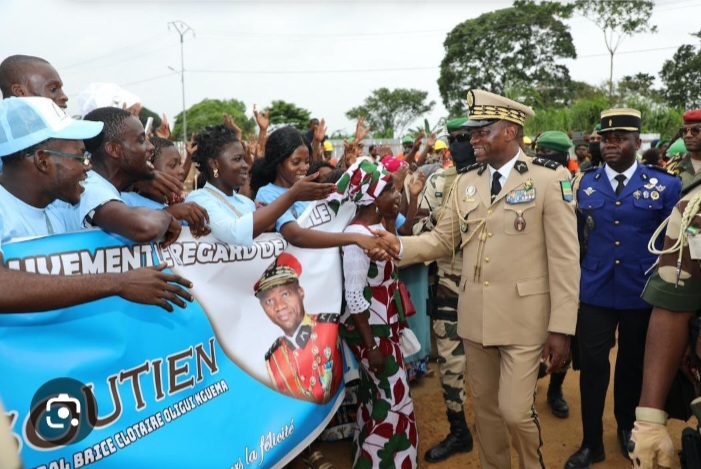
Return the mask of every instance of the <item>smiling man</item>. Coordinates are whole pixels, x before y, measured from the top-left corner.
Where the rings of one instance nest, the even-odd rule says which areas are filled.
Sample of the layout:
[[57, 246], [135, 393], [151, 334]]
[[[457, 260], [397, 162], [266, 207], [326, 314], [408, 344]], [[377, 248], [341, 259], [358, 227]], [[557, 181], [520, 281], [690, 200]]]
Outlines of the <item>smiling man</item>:
[[85, 141], [85, 146], [93, 155], [92, 164], [93, 170], [88, 172], [88, 177], [85, 183], [85, 190], [77, 207], [75, 220], [78, 226], [83, 228], [98, 227], [136, 242], [162, 241], [168, 244], [178, 238], [181, 230], [180, 222], [165, 210], [154, 210], [142, 207], [130, 207], [122, 200], [120, 192], [135, 182], [154, 179], [153, 165], [149, 162], [155, 147], [147, 140], [142, 123], [127, 111], [113, 107], [97, 108], [85, 116], [84, 120], [104, 123], [104, 128], [98, 135]]
[[540, 360], [550, 360], [548, 372], [561, 368], [569, 356], [569, 337], [575, 330], [579, 272], [575, 217], [568, 171], [556, 162], [526, 156], [520, 148], [525, 120], [534, 115], [533, 110], [522, 104], [482, 90], [468, 91], [469, 120], [463, 125], [471, 132], [476, 163], [459, 175], [447, 196], [449, 202], [434, 230], [416, 237], [402, 237], [404, 264], [422, 262], [451, 255], [455, 249], [462, 248], [463, 259], [457, 311], [459, 336], [464, 339], [468, 378], [474, 399], [481, 467], [504, 469], [511, 468], [510, 446], [512, 441], [523, 468], [545, 467], [541, 452], [542, 440], [534, 399]]
[[[13, 98], [0, 101], [0, 156], [5, 162], [5, 171], [0, 176], [0, 241], [4, 243], [19, 238], [64, 233], [68, 231], [65, 217], [72, 217], [71, 206], [80, 200], [82, 184], [90, 167], [90, 154], [85, 152], [83, 140], [99, 134], [103, 127], [102, 123], [73, 120], [51, 100], [39, 97]], [[160, 272], [163, 268], [143, 268], [119, 274], [78, 275], [74, 276], [47, 276], [7, 270], [2, 264], [2, 252], [0, 249], [0, 312], [42, 311], [66, 307], [117, 294], [130, 301], [157, 305], [169, 311], [173, 310], [172, 303], [184, 306], [183, 298], [191, 301], [191, 295], [179, 286], [191, 287], [191, 283], [181, 277]]]
[[277, 339], [265, 356], [266, 364], [271, 380], [278, 391], [296, 398], [319, 403], [327, 403], [335, 394], [343, 375], [342, 362], [338, 340], [338, 314], [326, 314], [312, 315], [306, 314], [303, 303], [304, 291], [298, 282], [303, 268], [298, 260], [290, 253], [283, 253], [265, 271], [254, 287], [255, 294], [269, 319], [283, 331], [284, 335]]
[[577, 334], [579, 349], [581, 407], [583, 434], [581, 447], [566, 462], [565, 469], [587, 468], [605, 458], [602, 420], [610, 373], [609, 355], [618, 335], [618, 347], [614, 380], [614, 414], [617, 422], [620, 451], [628, 457], [627, 445], [635, 419], [635, 409], [640, 399], [645, 342], [652, 306], [640, 297], [657, 256], [648, 252], [648, 242], [657, 228], [669, 215], [679, 199], [681, 188], [679, 180], [657, 167], [640, 165], [635, 154], [640, 147], [641, 113], [634, 109], [623, 108], [604, 111], [601, 115], [600, 150], [604, 165], [584, 172], [575, 184], [576, 190], [578, 229], [582, 255], [582, 262]]
[[14, 55], [5, 59], [0, 65], [0, 89], [5, 99], [13, 96], [20, 97], [45, 97], [54, 101], [60, 107], [66, 110], [68, 98], [62, 89], [63, 83], [58, 73], [49, 62], [39, 57], [20, 55]]

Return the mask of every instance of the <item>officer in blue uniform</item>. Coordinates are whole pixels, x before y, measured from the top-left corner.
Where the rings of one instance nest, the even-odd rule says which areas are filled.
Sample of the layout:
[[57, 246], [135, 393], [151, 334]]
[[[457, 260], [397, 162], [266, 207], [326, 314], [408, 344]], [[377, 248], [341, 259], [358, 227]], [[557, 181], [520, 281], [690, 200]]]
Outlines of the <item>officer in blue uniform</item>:
[[643, 165], [637, 162], [636, 153], [640, 146], [641, 114], [635, 109], [611, 109], [601, 113], [600, 148], [604, 164], [580, 174], [574, 185], [577, 202], [578, 230], [582, 257], [577, 336], [579, 348], [581, 407], [583, 430], [582, 446], [566, 462], [565, 469], [589, 468], [591, 463], [605, 460], [602, 420], [610, 373], [609, 353], [615, 342], [618, 328], [618, 350], [614, 380], [614, 412], [617, 423], [620, 451], [627, 457], [627, 445], [635, 419], [635, 410], [641, 394], [644, 349], [648, 324], [652, 307], [640, 297], [656, 259], [648, 250], [648, 243], [655, 230], [671, 212], [680, 197], [681, 183], [677, 178], [656, 167]]

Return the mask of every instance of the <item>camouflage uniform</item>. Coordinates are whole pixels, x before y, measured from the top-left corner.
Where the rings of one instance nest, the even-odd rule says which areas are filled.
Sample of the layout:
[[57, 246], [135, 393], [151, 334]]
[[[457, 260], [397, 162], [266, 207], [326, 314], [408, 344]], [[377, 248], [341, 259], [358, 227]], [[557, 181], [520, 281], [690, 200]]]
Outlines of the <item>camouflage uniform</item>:
[[692, 184], [700, 180], [701, 180], [701, 171], [695, 174], [689, 153], [684, 153], [676, 156], [669, 161], [666, 168], [668, 172], [680, 178], [682, 183], [682, 189], [686, 189]]
[[[433, 328], [436, 338], [440, 376], [445, 401], [448, 409], [456, 412], [462, 412], [466, 397], [464, 373], [466, 365], [465, 353], [462, 340], [457, 334], [457, 304], [462, 264], [462, 252], [458, 251], [453, 257], [448, 257], [437, 260], [438, 274], [438, 286], [431, 313], [433, 320]], [[428, 229], [436, 225], [443, 203], [444, 197], [449, 188], [445, 187], [446, 177], [450, 182], [454, 181], [457, 173], [453, 166], [445, 170], [440, 168], [428, 178], [420, 207], [430, 211]]]
[[[691, 259], [688, 245], [683, 248], [680, 267], [678, 271], [677, 264], [679, 257], [678, 249], [673, 252], [660, 255], [658, 269], [650, 278], [641, 297], [652, 305], [672, 311], [698, 311], [701, 307], [701, 261]], [[682, 214], [691, 200], [697, 197], [701, 197], [701, 183], [696, 183], [682, 198], [671, 213], [665, 236], [663, 251], [669, 249], [678, 239], [681, 229]], [[697, 229], [701, 230], [701, 217], [692, 215], [690, 226]]]

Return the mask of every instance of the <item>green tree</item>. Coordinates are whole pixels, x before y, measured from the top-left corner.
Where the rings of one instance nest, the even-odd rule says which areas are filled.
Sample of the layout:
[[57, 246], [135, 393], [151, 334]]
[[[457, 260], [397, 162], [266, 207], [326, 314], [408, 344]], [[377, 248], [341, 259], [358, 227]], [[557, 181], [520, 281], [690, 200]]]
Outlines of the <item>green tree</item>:
[[365, 117], [366, 122], [370, 125], [375, 138], [393, 138], [402, 134], [406, 127], [422, 115], [431, 111], [435, 105], [435, 101], [427, 101], [428, 92], [415, 89], [398, 88], [392, 91], [387, 88], [379, 88], [366, 98], [363, 105], [355, 107], [347, 111], [345, 116], [349, 119], [354, 120], [359, 116]]
[[609, 96], [613, 97], [613, 72], [614, 56], [620, 45], [625, 38], [638, 34], [647, 32], [654, 33], [658, 28], [650, 23], [654, 4], [653, 0], [617, 0], [613, 1], [591, 0], [575, 0], [575, 7], [582, 15], [589, 19], [603, 32], [606, 46], [610, 56], [609, 85]]
[[[237, 126], [242, 129], [245, 138], [253, 133], [255, 128], [255, 123], [254, 119], [245, 117], [246, 107], [244, 103], [235, 99], [226, 100], [210, 99], [204, 99], [204, 100], [190, 107], [187, 111], [187, 122], [188, 132], [198, 132], [208, 125], [224, 124], [223, 115], [228, 114], [233, 118]], [[172, 133], [172, 140], [183, 140], [182, 129], [182, 112], [176, 116], [176, 121]], [[189, 139], [190, 135], [185, 138]]]
[[654, 76], [646, 73], [636, 73], [638, 74], [625, 76], [617, 83], [617, 90], [622, 100], [625, 100], [632, 97], [644, 98], [652, 102], [660, 102], [660, 92], [654, 88], [655, 78]]
[[[701, 65], [701, 47], [689, 45], [682, 45], [677, 50], [671, 60], [667, 60], [663, 65], [660, 74], [661, 79], [664, 84], [663, 95], [670, 105], [686, 109], [701, 107]], [[692, 35], [701, 39], [701, 31]]]
[[264, 112], [270, 112], [270, 125], [277, 127], [285, 125], [291, 125], [303, 132], [307, 130], [311, 116], [310, 111], [299, 107], [291, 103], [286, 102], [282, 100], [273, 100], [271, 105], [264, 109]]
[[[577, 58], [569, 28], [563, 21], [571, 16], [573, 5], [545, 1], [538, 4], [531, 0], [517, 0], [512, 7], [486, 13], [457, 25], [447, 36], [444, 42], [445, 55], [441, 63], [438, 85], [442, 100], [451, 115], [466, 115], [466, 90], [475, 88], [503, 94], [507, 88], [529, 89], [537, 93], [537, 100], [545, 106], [567, 102], [571, 83], [569, 70], [557, 61], [563, 58]], [[532, 95], [523, 98], [529, 104], [534, 104]]]

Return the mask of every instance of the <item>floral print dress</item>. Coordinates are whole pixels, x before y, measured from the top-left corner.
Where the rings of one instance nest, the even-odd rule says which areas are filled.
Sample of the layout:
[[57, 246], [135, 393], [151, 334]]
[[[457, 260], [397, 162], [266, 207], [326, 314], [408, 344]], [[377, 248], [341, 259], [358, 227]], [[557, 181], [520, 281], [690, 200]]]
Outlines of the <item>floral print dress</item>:
[[[391, 468], [409, 469], [417, 467], [418, 433], [410, 391], [399, 341], [403, 315], [396, 269], [392, 261], [372, 261], [357, 245], [343, 247], [346, 310], [341, 318], [340, 332], [360, 364], [359, 408], [357, 414], [357, 428], [354, 435], [354, 469]], [[386, 358], [384, 373], [371, 371], [366, 355], [367, 350], [355, 327], [354, 315], [366, 314], [377, 344]], [[368, 234], [368, 230], [383, 230], [382, 224], [367, 226], [359, 224], [350, 224], [344, 232]]]

